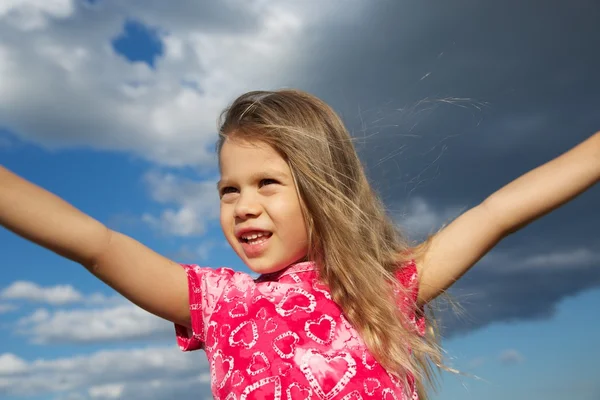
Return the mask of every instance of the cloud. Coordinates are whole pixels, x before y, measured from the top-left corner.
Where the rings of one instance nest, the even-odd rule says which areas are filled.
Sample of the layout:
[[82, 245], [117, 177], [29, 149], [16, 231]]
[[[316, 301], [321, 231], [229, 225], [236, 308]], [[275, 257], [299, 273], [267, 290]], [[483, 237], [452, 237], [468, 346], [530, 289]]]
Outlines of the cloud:
[[172, 399], [177, 394], [186, 397], [210, 396], [210, 378], [206, 358], [184, 353], [174, 346], [152, 347], [134, 349], [102, 351], [68, 358], [25, 360], [14, 354], [8, 353], [0, 355], [0, 395], [17, 396], [33, 396], [51, 393], [65, 398], [98, 399], [124, 398], [131, 399]]
[[541, 268], [545, 269], [552, 268], [567, 268], [571, 269], [581, 267], [588, 267], [594, 264], [599, 265], [600, 263], [600, 252], [584, 248], [580, 248], [569, 251], [555, 252], [550, 252], [546, 254], [541, 254], [532, 256], [525, 259], [522, 263], [518, 264], [521, 268]]
[[53, 305], [62, 305], [80, 303], [97, 304], [112, 304], [123, 301], [121, 297], [108, 297], [100, 293], [95, 293], [87, 297], [83, 295], [72, 286], [67, 284], [48, 287], [42, 287], [34, 282], [24, 281], [17, 281], [0, 291], [0, 299], [17, 300], [24, 300], [45, 303]]
[[600, 252], [592, 248], [582, 247], [570, 248], [557, 250], [555, 247], [548, 246], [549, 249], [554, 249], [527, 254], [519, 251], [492, 252], [481, 260], [482, 267], [499, 274], [525, 272], [527, 271], [543, 273], [563, 271], [568, 272], [574, 272], [582, 269], [584, 270], [600, 264]]
[[510, 365], [519, 364], [523, 362], [524, 358], [521, 354], [521, 353], [514, 349], [510, 349], [503, 351], [499, 356], [499, 360], [502, 364], [506, 365]]
[[459, 215], [462, 210], [457, 207], [447, 207], [441, 210], [432, 206], [432, 204], [422, 197], [415, 196], [406, 203], [404, 212], [394, 211], [394, 217], [401, 229], [405, 231], [409, 236], [417, 238], [423, 238], [430, 234], [434, 234], [438, 229], [447, 224], [453, 219]]
[[[42, 1], [6, 2], [0, 12], [0, 31], [3, 41], [0, 47], [0, 75], [12, 77], [0, 83], [0, 104], [11, 104], [10, 110], [0, 106], [0, 122], [22, 139], [48, 148], [89, 147], [105, 150], [130, 152], [159, 164], [177, 166], [193, 164], [214, 165], [215, 121], [221, 110], [240, 93], [251, 89], [286, 85], [287, 73], [298, 57], [297, 48], [306, 33], [307, 23], [319, 23], [322, 18], [314, 14], [309, 6], [292, 5], [284, 6], [272, 1], [246, 3], [233, 5], [226, 2], [210, 5], [186, 1], [179, 7], [166, 7], [159, 2], [132, 1], [125, 4], [107, 0], [92, 8], [81, 2], [64, 0], [45, 5]], [[164, 48], [164, 55], [156, 60], [155, 70], [142, 62], [128, 62], [110, 46], [111, 41], [122, 33], [124, 24], [131, 15], [140, 23], [155, 27]]]
[[39, 309], [17, 321], [16, 328], [17, 333], [27, 337], [32, 343], [80, 343], [113, 342], [136, 339], [145, 339], [168, 338], [174, 335], [173, 324], [151, 314], [134, 305], [129, 304], [105, 309], [82, 309], [49, 311], [45, 309]]
[[0, 375], [9, 375], [25, 372], [27, 369], [27, 363], [13, 354], [9, 353], [4, 354], [0, 355]]
[[4, 19], [11, 25], [21, 30], [26, 31], [42, 29], [46, 27], [49, 20], [54, 19], [62, 19], [67, 18], [73, 14], [74, 8], [74, 0], [56, 0], [51, 2], [36, 0], [9, 0], [3, 2], [0, 6], [0, 18]]
[[170, 208], [163, 211], [158, 217], [147, 213], [143, 215], [143, 221], [166, 233], [178, 236], [187, 236], [203, 234], [207, 223], [218, 218], [219, 214], [219, 200], [216, 185], [216, 180], [194, 181], [170, 174], [155, 172], [150, 172], [144, 178], [149, 188], [152, 199], [161, 204], [170, 204], [175, 205], [176, 209]]
[[203, 242], [195, 247], [191, 247], [187, 245], [182, 246], [179, 250], [171, 254], [170, 258], [181, 262], [195, 264], [206, 261], [210, 259], [210, 255], [216, 248], [221, 250], [226, 249], [230, 251], [232, 250], [227, 242], [220, 242], [209, 240]]
[[[559, 303], [564, 299], [580, 292], [600, 286], [600, 256], [592, 247], [580, 247], [558, 250], [556, 245], [553, 251], [531, 249], [527, 242], [520, 246], [516, 245], [509, 249], [496, 249], [478, 263], [458, 282], [450, 289], [450, 293], [465, 311], [461, 316], [451, 311], [443, 312], [442, 317], [446, 335], [450, 336], [475, 330], [493, 323], [546, 319], [553, 316]], [[544, 247], [554, 248], [551, 243]]]
[[0, 298], [7, 299], [22, 299], [41, 302], [58, 305], [80, 302], [83, 300], [83, 296], [70, 285], [59, 285], [52, 287], [44, 288], [32, 282], [18, 281], [12, 284], [0, 292]]

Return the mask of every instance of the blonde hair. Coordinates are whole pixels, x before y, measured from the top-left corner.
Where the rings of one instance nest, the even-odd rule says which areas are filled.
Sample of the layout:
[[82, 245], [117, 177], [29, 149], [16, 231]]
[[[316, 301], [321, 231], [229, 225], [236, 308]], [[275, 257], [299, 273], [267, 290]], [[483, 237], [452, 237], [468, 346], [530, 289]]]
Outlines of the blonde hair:
[[[351, 138], [339, 116], [323, 101], [307, 93], [295, 90], [249, 92], [236, 99], [221, 115], [217, 150], [219, 154], [224, 142], [228, 137], [251, 141], [256, 140], [272, 146], [288, 163], [296, 182], [308, 228], [309, 246], [307, 257], [318, 265], [320, 279], [329, 287], [333, 299], [342, 309], [346, 317], [360, 334], [370, 352], [385, 369], [404, 383], [406, 390], [414, 377], [421, 399], [426, 398], [425, 386], [433, 386], [433, 365], [441, 365], [441, 352], [434, 335], [421, 336], [405, 315], [400, 312], [395, 291], [401, 296], [410, 298], [409, 289], [400, 286], [395, 277], [398, 269], [412, 257], [410, 246], [387, 215], [383, 205], [369, 184]], [[412, 312], [421, 314], [414, 303]]]

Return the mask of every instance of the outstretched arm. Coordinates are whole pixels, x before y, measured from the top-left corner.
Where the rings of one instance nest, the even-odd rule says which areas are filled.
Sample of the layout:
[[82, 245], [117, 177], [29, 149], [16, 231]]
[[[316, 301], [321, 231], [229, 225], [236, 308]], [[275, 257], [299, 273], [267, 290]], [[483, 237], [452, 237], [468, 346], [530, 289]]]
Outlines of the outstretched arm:
[[525, 174], [494, 193], [479, 205], [464, 213], [445, 228], [432, 237], [428, 245], [418, 257], [417, 262], [420, 277], [419, 292], [419, 302], [423, 304], [433, 299], [450, 286], [472, 267], [481, 258], [502, 239], [574, 198], [596, 183], [600, 180], [600, 131], [587, 140], [553, 160]]
[[99, 222], [83, 213], [51, 193], [19, 177], [0, 166], [0, 224], [15, 233], [60, 255], [81, 264], [103, 281], [133, 302], [153, 314], [185, 326], [189, 326], [189, 314], [187, 280], [185, 271], [180, 266], [152, 251], [133, 239], [109, 229]]

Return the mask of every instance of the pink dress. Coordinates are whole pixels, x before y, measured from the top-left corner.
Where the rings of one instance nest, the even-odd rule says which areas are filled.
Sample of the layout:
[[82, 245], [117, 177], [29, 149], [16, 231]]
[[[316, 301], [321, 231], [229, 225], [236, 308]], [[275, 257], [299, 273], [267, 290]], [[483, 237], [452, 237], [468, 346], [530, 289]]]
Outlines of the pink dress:
[[[183, 351], [204, 349], [210, 363], [212, 392], [215, 399], [226, 400], [271, 399], [279, 400], [296, 399], [405, 399], [401, 385], [380, 366], [368, 351], [359, 335], [342, 314], [340, 307], [333, 302], [327, 288], [318, 281], [316, 267], [311, 261], [292, 265], [280, 273], [263, 276], [255, 280], [247, 274], [224, 268], [214, 269], [185, 265], [188, 274], [192, 329], [175, 325], [178, 344]], [[417, 299], [416, 265], [411, 261], [398, 272], [398, 280], [411, 290], [412, 298], [399, 299], [400, 308]], [[414, 313], [408, 317], [416, 324], [420, 332], [424, 332], [424, 320], [415, 318]], [[413, 399], [419, 398], [412, 387]]]

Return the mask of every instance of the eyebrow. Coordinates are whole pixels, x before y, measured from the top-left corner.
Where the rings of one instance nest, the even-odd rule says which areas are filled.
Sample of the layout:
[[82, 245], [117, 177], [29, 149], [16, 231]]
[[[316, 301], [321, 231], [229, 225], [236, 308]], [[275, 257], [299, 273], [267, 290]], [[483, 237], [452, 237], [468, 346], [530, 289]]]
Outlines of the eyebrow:
[[[269, 169], [270, 170], [266, 170], [254, 173], [250, 175], [250, 180], [255, 181], [266, 176], [271, 176], [279, 180], [288, 180], [288, 175], [283, 172]], [[226, 179], [222, 179], [217, 182], [217, 189], [221, 189], [221, 188], [229, 184], [230, 180]]]

